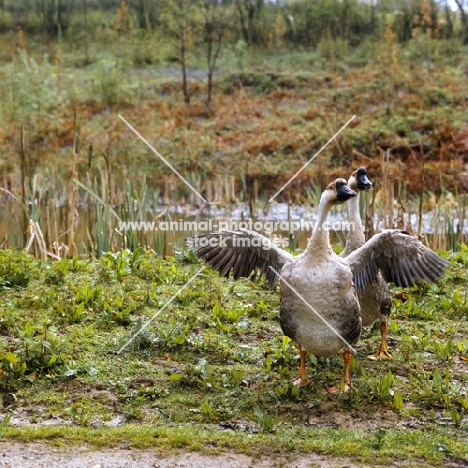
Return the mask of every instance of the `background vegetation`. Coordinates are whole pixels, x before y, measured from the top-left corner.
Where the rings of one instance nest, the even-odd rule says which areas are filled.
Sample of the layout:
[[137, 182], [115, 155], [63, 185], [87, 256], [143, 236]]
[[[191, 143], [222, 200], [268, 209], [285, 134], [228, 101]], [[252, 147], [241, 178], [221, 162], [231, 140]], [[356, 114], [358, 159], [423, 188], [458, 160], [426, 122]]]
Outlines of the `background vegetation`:
[[[112, 235], [117, 218], [164, 216], [164, 206], [199, 205], [199, 199], [118, 118], [120, 113], [208, 199], [228, 206], [242, 201], [248, 204], [247, 216], [258, 217], [257, 209], [290, 177], [354, 114], [358, 117], [276, 201], [315, 204], [322, 187], [333, 177], [347, 175], [352, 167], [363, 164], [370, 169], [376, 188], [369, 219], [382, 219], [389, 227], [397, 214], [390, 212], [395, 203], [401, 212], [421, 216], [437, 207], [446, 241], [433, 244], [453, 249], [461, 238], [468, 176], [466, 171], [468, 136], [466, 125], [466, 16], [463, 10], [451, 11], [443, 1], [376, 1], [336, 0], [276, 2], [249, 0], [214, 2], [164, 0], [104, 1], [43, 0], [39, 1], [0, 1], [0, 78], [3, 84], [0, 94], [1, 194], [6, 210], [1, 215], [2, 246], [29, 246], [31, 252], [62, 257], [141, 245], [158, 250], [165, 240], [156, 236], [130, 241], [127, 236]], [[440, 194], [448, 195], [453, 204], [437, 203]]]

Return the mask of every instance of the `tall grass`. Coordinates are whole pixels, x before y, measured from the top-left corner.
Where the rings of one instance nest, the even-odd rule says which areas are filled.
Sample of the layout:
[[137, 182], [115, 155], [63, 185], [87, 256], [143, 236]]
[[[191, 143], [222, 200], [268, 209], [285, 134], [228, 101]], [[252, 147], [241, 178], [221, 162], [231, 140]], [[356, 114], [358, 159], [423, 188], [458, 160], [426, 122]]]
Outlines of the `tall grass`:
[[[26, 239], [17, 236], [17, 225], [3, 222], [0, 227], [3, 231], [3, 248], [26, 248], [38, 258], [46, 257], [55, 258], [68, 257], [77, 253], [99, 257], [105, 252], [126, 249], [134, 251], [140, 248], [153, 250], [160, 255], [173, 254], [173, 249], [169, 243], [183, 244], [183, 238], [194, 232], [129, 230], [119, 231], [119, 222], [147, 222], [174, 221], [170, 206], [148, 202], [148, 187], [144, 181], [137, 189], [132, 181], [126, 181], [122, 203], [110, 203], [107, 183], [95, 179], [87, 184], [75, 180], [77, 191], [76, 207], [69, 204], [58, 207], [51, 205], [47, 190], [41, 184], [40, 178], [35, 177], [28, 186], [28, 193], [35, 193], [35, 198], [24, 203], [18, 197], [14, 203], [17, 215], [24, 213], [29, 222], [25, 232]], [[373, 189], [360, 198], [360, 207], [364, 222], [367, 238], [383, 228], [401, 228], [423, 239], [431, 248], [457, 251], [462, 243], [468, 244], [467, 196], [445, 192], [443, 196], [436, 197], [434, 193], [426, 191], [421, 195], [411, 195], [400, 189], [395, 197], [394, 186], [384, 185], [385, 179]], [[199, 212], [198, 205], [174, 206], [177, 219], [193, 219], [192, 214], [180, 214], [180, 208], [184, 208], [185, 213]], [[317, 186], [308, 188], [308, 205], [316, 207], [320, 192]], [[73, 209], [74, 248], [63, 242], [69, 229]], [[214, 212], [200, 212], [196, 219], [200, 221], [216, 217], [217, 209], [223, 209], [223, 205], [214, 205]], [[294, 248], [304, 248], [306, 239], [304, 233], [290, 239]], [[243, 203], [234, 205], [231, 209], [242, 207], [243, 212], [250, 212], [249, 203], [246, 199]], [[293, 205], [289, 205], [287, 222], [295, 218]], [[221, 217], [230, 218], [227, 204]], [[345, 241], [345, 233], [337, 233], [337, 237], [341, 242]], [[257, 209], [257, 214], [264, 219], [261, 210]]]

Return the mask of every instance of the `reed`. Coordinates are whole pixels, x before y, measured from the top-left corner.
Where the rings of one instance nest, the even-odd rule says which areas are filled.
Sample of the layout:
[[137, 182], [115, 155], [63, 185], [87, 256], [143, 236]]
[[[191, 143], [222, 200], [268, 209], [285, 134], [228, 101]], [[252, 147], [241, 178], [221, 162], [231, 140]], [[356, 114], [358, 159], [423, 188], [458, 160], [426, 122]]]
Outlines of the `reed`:
[[112, 250], [115, 229], [117, 222], [121, 220], [116, 211], [114, 210], [109, 202], [109, 193], [107, 189], [105, 199], [101, 198], [98, 194], [99, 188], [98, 180], [94, 179], [94, 191], [76, 179], [75, 183], [79, 186], [91, 197], [91, 204], [93, 208], [95, 218], [92, 224], [94, 229], [87, 231], [89, 253], [99, 258], [104, 253]]
[[[147, 201], [147, 188], [146, 181], [144, 178], [141, 183], [140, 190], [136, 190], [133, 185], [132, 181], [128, 180], [126, 182], [126, 190], [122, 211], [121, 220], [129, 222], [146, 222], [148, 206]], [[133, 252], [139, 248], [148, 248], [147, 236], [146, 232], [143, 230], [136, 231], [129, 229], [124, 232], [124, 248], [128, 249]]]
[[[26, 204], [18, 197], [5, 189], [1, 190], [14, 198], [24, 214], [30, 221], [26, 230], [26, 239], [15, 241], [15, 225], [3, 223], [3, 229], [7, 230], [4, 236], [3, 247], [26, 247], [36, 257], [60, 258], [71, 255], [69, 242], [62, 243], [70, 227], [71, 212], [74, 205], [74, 217], [80, 216], [80, 220], [87, 220], [86, 237], [75, 228], [73, 254], [100, 256], [105, 252], [126, 249], [133, 251], [139, 248], [152, 249], [161, 256], [171, 254], [172, 250], [168, 241], [182, 244], [183, 237], [194, 233], [134, 230], [118, 231], [118, 222], [173, 221], [168, 205], [160, 206], [154, 195], [151, 201], [148, 194], [152, 192], [144, 180], [136, 187], [132, 181], [127, 181], [122, 196], [122, 200], [115, 204], [110, 203], [107, 183], [97, 178], [85, 185], [76, 179], [76, 203], [56, 207], [48, 190], [43, 187], [41, 178], [36, 175], [27, 185], [28, 200]], [[429, 191], [421, 195], [408, 195], [402, 187], [397, 189], [392, 213], [387, 202], [395, 191], [387, 186], [387, 192], [381, 187], [360, 196], [360, 209], [364, 219], [367, 238], [383, 227], [397, 227], [419, 235], [431, 248], [456, 251], [464, 244], [468, 244], [468, 234], [462, 230], [468, 224], [467, 213], [467, 197], [445, 191], [442, 196], [437, 197]], [[307, 188], [307, 204], [315, 207], [319, 187]], [[292, 248], [304, 248], [290, 236]], [[336, 233], [340, 242], [345, 243], [345, 233]], [[196, 210], [196, 206], [185, 206], [187, 213]], [[199, 221], [210, 216], [208, 212], [198, 217]], [[290, 219], [295, 206], [290, 204]], [[244, 204], [249, 209], [247, 199]], [[430, 226], [432, 233], [426, 230]]]
[[21, 190], [21, 198], [22, 204], [25, 209], [23, 209], [22, 224], [23, 229], [24, 241], [26, 240], [26, 231], [29, 224], [28, 210], [26, 208], [28, 204], [27, 197], [27, 167], [28, 147], [27, 134], [26, 129], [24, 123], [21, 127], [20, 152], [20, 156]]
[[152, 250], [158, 255], [162, 257], [166, 251], [166, 244], [167, 246], [166, 237], [166, 233], [167, 232], [163, 231], [162, 232], [158, 232], [154, 233], [153, 238], [153, 245]]
[[68, 254], [72, 257], [76, 254], [75, 238], [75, 216], [77, 192], [77, 186], [75, 181], [77, 176], [77, 162], [80, 144], [79, 141], [79, 129], [77, 128], [76, 115], [75, 111], [73, 119], [73, 135], [72, 156], [73, 160], [71, 178], [71, 191], [69, 203], [68, 224], [68, 234], [69, 238], [68, 243]]

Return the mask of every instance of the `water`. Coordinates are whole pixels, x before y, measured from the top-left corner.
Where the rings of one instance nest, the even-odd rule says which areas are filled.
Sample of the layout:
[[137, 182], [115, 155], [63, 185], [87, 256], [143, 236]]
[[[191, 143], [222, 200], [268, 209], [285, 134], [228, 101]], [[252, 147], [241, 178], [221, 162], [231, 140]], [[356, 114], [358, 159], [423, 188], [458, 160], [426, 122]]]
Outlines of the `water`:
[[[224, 206], [213, 204], [199, 206], [191, 205], [179, 205], [175, 206], [157, 205], [147, 210], [145, 224], [133, 225], [133, 229], [140, 245], [144, 245], [160, 254], [173, 254], [175, 250], [183, 247], [185, 237], [197, 233], [208, 232], [222, 228], [234, 230], [243, 229], [254, 230], [281, 240], [280, 245], [304, 249], [317, 219], [317, 208], [306, 204], [293, 206], [283, 203], [265, 204], [256, 208], [254, 222], [251, 218], [249, 206], [243, 203]], [[34, 219], [38, 221], [48, 250], [61, 257], [67, 255], [70, 241], [69, 230], [69, 207], [65, 204], [48, 208], [44, 205], [34, 206]], [[22, 247], [31, 239], [32, 231], [25, 226], [24, 214], [20, 204], [9, 199], [0, 205], [0, 248], [15, 248]], [[74, 230], [76, 251], [81, 255], [96, 254], [96, 240], [99, 234], [96, 206], [82, 203], [76, 208]], [[345, 242], [347, 230], [352, 229], [347, 222], [346, 204], [335, 208], [329, 217], [332, 243]], [[111, 248], [116, 251], [130, 246], [123, 227], [115, 216], [110, 215], [110, 225], [101, 225], [100, 233], [107, 232], [112, 239]], [[422, 221], [422, 232], [430, 240], [436, 231], [440, 234], [447, 231], [446, 219], [439, 217], [439, 228], [435, 230], [434, 212], [425, 212]], [[454, 211], [453, 224], [455, 233], [462, 231], [465, 244], [468, 237], [468, 219], [458, 219]], [[419, 218], [416, 213], [406, 214], [405, 224], [414, 232], [418, 232]], [[372, 221], [374, 232], [378, 232], [384, 228], [382, 220], [376, 215]], [[121, 216], [122, 210], [117, 207], [112, 207]]]

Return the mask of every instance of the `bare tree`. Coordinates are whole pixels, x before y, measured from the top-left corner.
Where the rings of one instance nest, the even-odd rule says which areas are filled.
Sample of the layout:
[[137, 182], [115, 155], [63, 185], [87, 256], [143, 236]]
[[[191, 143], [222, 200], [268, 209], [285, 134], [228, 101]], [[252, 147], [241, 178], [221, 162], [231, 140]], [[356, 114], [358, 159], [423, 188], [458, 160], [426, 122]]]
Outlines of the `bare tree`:
[[138, 27], [142, 29], [150, 29], [156, 26], [161, 24], [161, 16], [163, 9], [163, 5], [167, 2], [164, 0], [134, 0], [135, 7], [134, 7], [138, 22]]
[[188, 88], [188, 57], [192, 44], [192, 36], [197, 26], [197, 8], [198, 0], [171, 0], [166, 4], [167, 9], [166, 11], [167, 27], [169, 34], [175, 43], [177, 58], [181, 66], [182, 78], [182, 90], [185, 103], [190, 103], [190, 94]]
[[41, 15], [45, 31], [49, 34], [54, 35], [68, 28], [74, 8], [75, 0], [41, 0], [37, 4], [37, 6]]
[[264, 8], [264, 0], [235, 0], [240, 22], [241, 29], [244, 40], [249, 44], [255, 43], [259, 41], [258, 27], [258, 23]]
[[222, 5], [215, 0], [210, 1], [206, 0], [202, 8], [203, 14], [203, 36], [206, 54], [207, 72], [207, 93], [205, 103], [205, 113], [208, 117], [210, 113], [210, 108], [213, 89], [213, 77], [222, 46], [229, 24], [229, 18], [232, 17], [230, 7]]
[[463, 43], [464, 45], [468, 45], [468, 14], [465, 10], [465, 4], [468, 9], [468, 1], [466, 4], [464, 0], [454, 0], [458, 7], [460, 14], [460, 19], [462, 24], [463, 32]]

